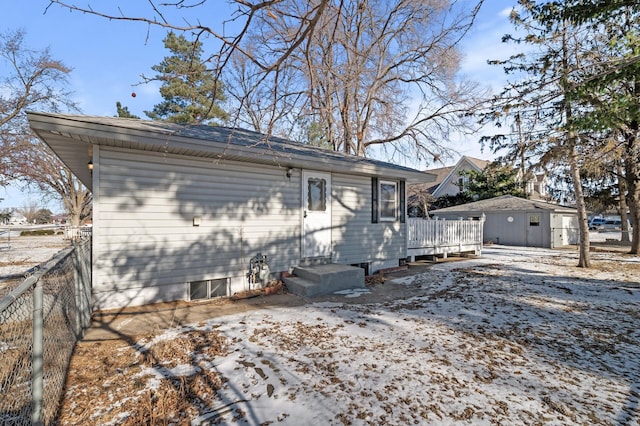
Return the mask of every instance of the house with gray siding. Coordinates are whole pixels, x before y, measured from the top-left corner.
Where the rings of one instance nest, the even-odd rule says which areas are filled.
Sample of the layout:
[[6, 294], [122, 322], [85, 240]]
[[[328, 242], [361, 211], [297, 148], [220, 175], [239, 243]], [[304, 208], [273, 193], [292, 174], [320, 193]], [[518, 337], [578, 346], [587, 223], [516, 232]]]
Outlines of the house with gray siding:
[[187, 125], [120, 118], [29, 112], [28, 117], [31, 127], [93, 194], [93, 303], [99, 309], [140, 305], [156, 302], [225, 296], [249, 289], [254, 283], [251, 271], [258, 261], [266, 263], [272, 277], [303, 263], [332, 263], [365, 267], [370, 274], [380, 269], [397, 266], [407, 255], [406, 184], [430, 181], [434, 177], [409, 168], [375, 160], [347, 155], [245, 130], [211, 126]]
[[498, 197], [431, 211], [435, 219], [479, 219], [484, 216], [485, 220], [483, 233], [485, 241], [497, 244], [518, 246], [552, 248], [579, 243], [579, 236], [577, 210], [574, 208], [537, 200], [525, 199], [508, 195]]

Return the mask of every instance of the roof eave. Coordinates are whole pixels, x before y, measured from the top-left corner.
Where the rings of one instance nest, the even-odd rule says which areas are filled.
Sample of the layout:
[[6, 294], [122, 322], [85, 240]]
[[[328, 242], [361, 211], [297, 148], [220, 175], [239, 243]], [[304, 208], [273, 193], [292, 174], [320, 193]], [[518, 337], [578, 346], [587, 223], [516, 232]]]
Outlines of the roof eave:
[[[108, 125], [79, 119], [75, 120], [44, 113], [28, 112], [27, 114], [31, 127], [40, 138], [56, 152], [66, 166], [91, 190], [92, 186], [92, 174], [86, 165], [91, 161], [93, 145], [171, 153], [223, 160], [234, 160], [289, 167], [313, 169], [323, 171], [375, 176], [382, 176], [405, 179], [410, 183], [426, 183], [436, 180], [434, 175], [407, 168], [387, 167], [369, 162], [359, 157], [343, 158], [333, 155], [324, 158], [316, 156], [312, 158], [296, 152], [277, 151], [268, 147], [262, 147], [235, 145], [226, 141], [204, 140], [169, 132], [155, 132]], [[77, 149], [80, 143], [86, 143], [87, 150]]]

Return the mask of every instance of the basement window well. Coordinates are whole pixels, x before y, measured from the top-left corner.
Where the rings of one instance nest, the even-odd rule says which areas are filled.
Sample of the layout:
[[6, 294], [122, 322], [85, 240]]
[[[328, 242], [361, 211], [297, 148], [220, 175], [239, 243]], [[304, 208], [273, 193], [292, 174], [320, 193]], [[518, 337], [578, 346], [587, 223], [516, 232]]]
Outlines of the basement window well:
[[229, 278], [220, 278], [222, 279], [203, 280], [190, 282], [188, 283], [189, 289], [189, 301], [198, 300], [202, 300], [220, 297], [224, 297], [228, 295], [228, 290]]

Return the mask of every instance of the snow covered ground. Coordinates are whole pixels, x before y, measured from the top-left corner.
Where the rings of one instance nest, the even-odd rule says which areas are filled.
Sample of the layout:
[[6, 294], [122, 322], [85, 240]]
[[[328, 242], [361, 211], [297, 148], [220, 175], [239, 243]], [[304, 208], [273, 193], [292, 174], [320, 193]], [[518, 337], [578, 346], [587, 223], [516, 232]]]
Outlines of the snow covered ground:
[[63, 234], [48, 236], [19, 236], [17, 232], [12, 232], [10, 236], [5, 233], [0, 236], [0, 277], [23, 274], [31, 268], [45, 262], [62, 250], [70, 245], [69, 241], [64, 239]]
[[[141, 407], [146, 405], [170, 424], [330, 425], [431, 424], [460, 425], [531, 424], [640, 425], [640, 256], [593, 252], [595, 269], [576, 269], [577, 252], [495, 246], [485, 248], [481, 259], [438, 263], [421, 275], [402, 278], [398, 282], [414, 290], [414, 296], [389, 302], [357, 304], [360, 293], [347, 294], [342, 302], [322, 302], [225, 316], [171, 330], [118, 348], [118, 356], [109, 356], [101, 380], [72, 378], [65, 399], [63, 423], [133, 424], [142, 418]], [[172, 389], [190, 401], [172, 410], [167, 389]], [[98, 362], [97, 346], [86, 347], [87, 357]]]
[[[589, 236], [590, 242], [594, 243], [603, 242], [609, 240], [615, 240], [620, 241], [621, 237], [621, 231], [590, 231]], [[629, 238], [631, 238], [631, 233], [629, 233]]]

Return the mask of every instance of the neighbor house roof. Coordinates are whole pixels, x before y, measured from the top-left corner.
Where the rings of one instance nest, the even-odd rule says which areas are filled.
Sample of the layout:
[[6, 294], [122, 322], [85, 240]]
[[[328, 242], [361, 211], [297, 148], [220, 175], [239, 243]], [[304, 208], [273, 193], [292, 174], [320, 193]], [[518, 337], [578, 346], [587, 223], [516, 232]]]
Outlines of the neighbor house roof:
[[419, 190], [421, 191], [425, 191], [428, 193], [433, 194], [434, 192], [440, 185], [450, 173], [454, 168], [454, 166], [450, 166], [448, 167], [444, 167], [427, 170], [423, 173], [431, 174], [435, 176], [435, 180], [432, 182], [421, 184]]
[[448, 182], [452, 181], [457, 182], [460, 176], [460, 173], [464, 170], [469, 170], [469, 168], [465, 168], [465, 163], [469, 165], [471, 170], [474, 170], [480, 172], [491, 162], [467, 156], [463, 156], [442, 180], [438, 186], [432, 193], [434, 196], [438, 197], [444, 194], [440, 193], [445, 190]]
[[577, 210], [574, 208], [546, 202], [537, 200], [531, 200], [507, 195], [492, 198], [432, 211], [435, 216], [439, 213], [472, 212], [485, 212], [516, 211], [549, 210], [555, 212], [575, 213]]
[[401, 178], [413, 183], [433, 181], [434, 176], [414, 169], [377, 160], [345, 154], [254, 132], [248, 130], [204, 125], [184, 125], [165, 122], [123, 118], [29, 112], [27, 114], [32, 129], [61, 159], [64, 163], [88, 188], [92, 190], [92, 176], [87, 166], [92, 157], [92, 145], [184, 155], [221, 160], [232, 160], [289, 167], [296, 167], [333, 172]]
[[425, 170], [424, 173], [435, 175], [435, 180], [428, 183], [422, 184], [418, 187], [416, 189], [421, 192], [425, 191], [430, 194], [432, 194], [436, 197], [439, 196], [440, 188], [445, 187], [447, 182], [456, 176], [454, 180], [457, 180], [457, 176], [461, 170], [465, 170], [463, 167], [465, 163], [469, 164], [471, 169], [478, 171], [482, 171], [491, 162], [467, 156], [462, 156], [455, 165], [446, 167]]
[[465, 156], [462, 158], [464, 158], [474, 165], [480, 170], [484, 170], [491, 162], [491, 161], [474, 158], [474, 157]]

